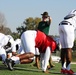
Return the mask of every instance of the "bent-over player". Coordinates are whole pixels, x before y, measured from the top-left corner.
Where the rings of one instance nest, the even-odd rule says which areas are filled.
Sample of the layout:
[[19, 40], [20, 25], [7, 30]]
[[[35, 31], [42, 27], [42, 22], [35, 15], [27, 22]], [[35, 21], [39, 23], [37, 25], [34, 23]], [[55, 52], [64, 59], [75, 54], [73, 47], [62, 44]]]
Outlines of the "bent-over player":
[[15, 64], [19, 64], [17, 63], [24, 64], [31, 63], [33, 60], [34, 55], [35, 57], [35, 48], [38, 48], [41, 55], [41, 57], [40, 57], [42, 61], [41, 60], [42, 66], [42, 71], [46, 73], [47, 72], [46, 68], [47, 69], [48, 62], [52, 51], [53, 52], [56, 48], [56, 46], [57, 46], [55, 41], [53, 39], [42, 32], [38, 30], [38, 31], [33, 30], [29, 30], [24, 32], [23, 33], [21, 36], [21, 40], [23, 48], [25, 52], [24, 54], [20, 54], [19, 56], [14, 56], [10, 58], [12, 59], [7, 59], [7, 63], [9, 67], [8, 68], [8, 69], [13, 70], [13, 68], [11, 63], [13, 60]]

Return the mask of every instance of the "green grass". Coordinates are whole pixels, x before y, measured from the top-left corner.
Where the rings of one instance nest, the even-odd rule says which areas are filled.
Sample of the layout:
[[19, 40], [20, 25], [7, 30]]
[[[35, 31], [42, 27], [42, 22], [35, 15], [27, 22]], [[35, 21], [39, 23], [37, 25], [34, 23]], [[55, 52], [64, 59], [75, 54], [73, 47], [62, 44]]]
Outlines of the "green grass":
[[[50, 70], [49, 69], [50, 73], [48, 74], [43, 73], [41, 69], [40, 70], [35, 67], [32, 65], [34, 63], [28, 64], [23, 64], [15, 65], [14, 68], [16, 70], [12, 71], [10, 71], [5, 67], [7, 66], [4, 66], [0, 61], [0, 75], [63, 75], [61, 74], [60, 74], [61, 64], [59, 63], [54, 63], [55, 65], [55, 67]], [[73, 65], [72, 63], [71, 67], [76, 73], [76, 65]]]

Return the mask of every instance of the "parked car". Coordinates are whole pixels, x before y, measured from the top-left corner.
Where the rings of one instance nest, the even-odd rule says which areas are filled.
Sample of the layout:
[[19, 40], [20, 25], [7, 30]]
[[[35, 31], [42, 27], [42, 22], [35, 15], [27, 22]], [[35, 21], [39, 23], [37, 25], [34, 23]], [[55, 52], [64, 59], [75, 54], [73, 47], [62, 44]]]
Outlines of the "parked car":
[[61, 60], [62, 59], [58, 56], [53, 56], [52, 54], [51, 58], [52, 56], [52, 61], [56, 62], [60, 62]]

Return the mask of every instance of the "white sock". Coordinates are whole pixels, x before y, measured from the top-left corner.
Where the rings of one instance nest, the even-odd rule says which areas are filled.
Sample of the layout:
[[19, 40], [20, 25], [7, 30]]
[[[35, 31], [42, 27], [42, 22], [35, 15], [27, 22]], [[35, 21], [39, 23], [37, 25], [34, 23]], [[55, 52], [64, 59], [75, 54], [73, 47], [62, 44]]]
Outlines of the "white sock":
[[14, 56], [10, 58], [16, 63], [14, 64], [19, 64], [20, 62], [20, 61], [19, 57]]
[[70, 70], [70, 64], [65, 68], [68, 70]]
[[62, 69], [66, 69], [66, 61], [63, 65]]

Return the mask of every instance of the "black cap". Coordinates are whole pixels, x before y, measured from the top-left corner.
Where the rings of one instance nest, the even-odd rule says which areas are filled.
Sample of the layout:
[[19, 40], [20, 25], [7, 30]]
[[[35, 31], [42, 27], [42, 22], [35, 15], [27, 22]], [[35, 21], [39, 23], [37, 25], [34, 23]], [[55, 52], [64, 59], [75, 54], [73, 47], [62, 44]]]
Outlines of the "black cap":
[[42, 12], [44, 13], [40, 15], [44, 15], [48, 16], [48, 12]]

